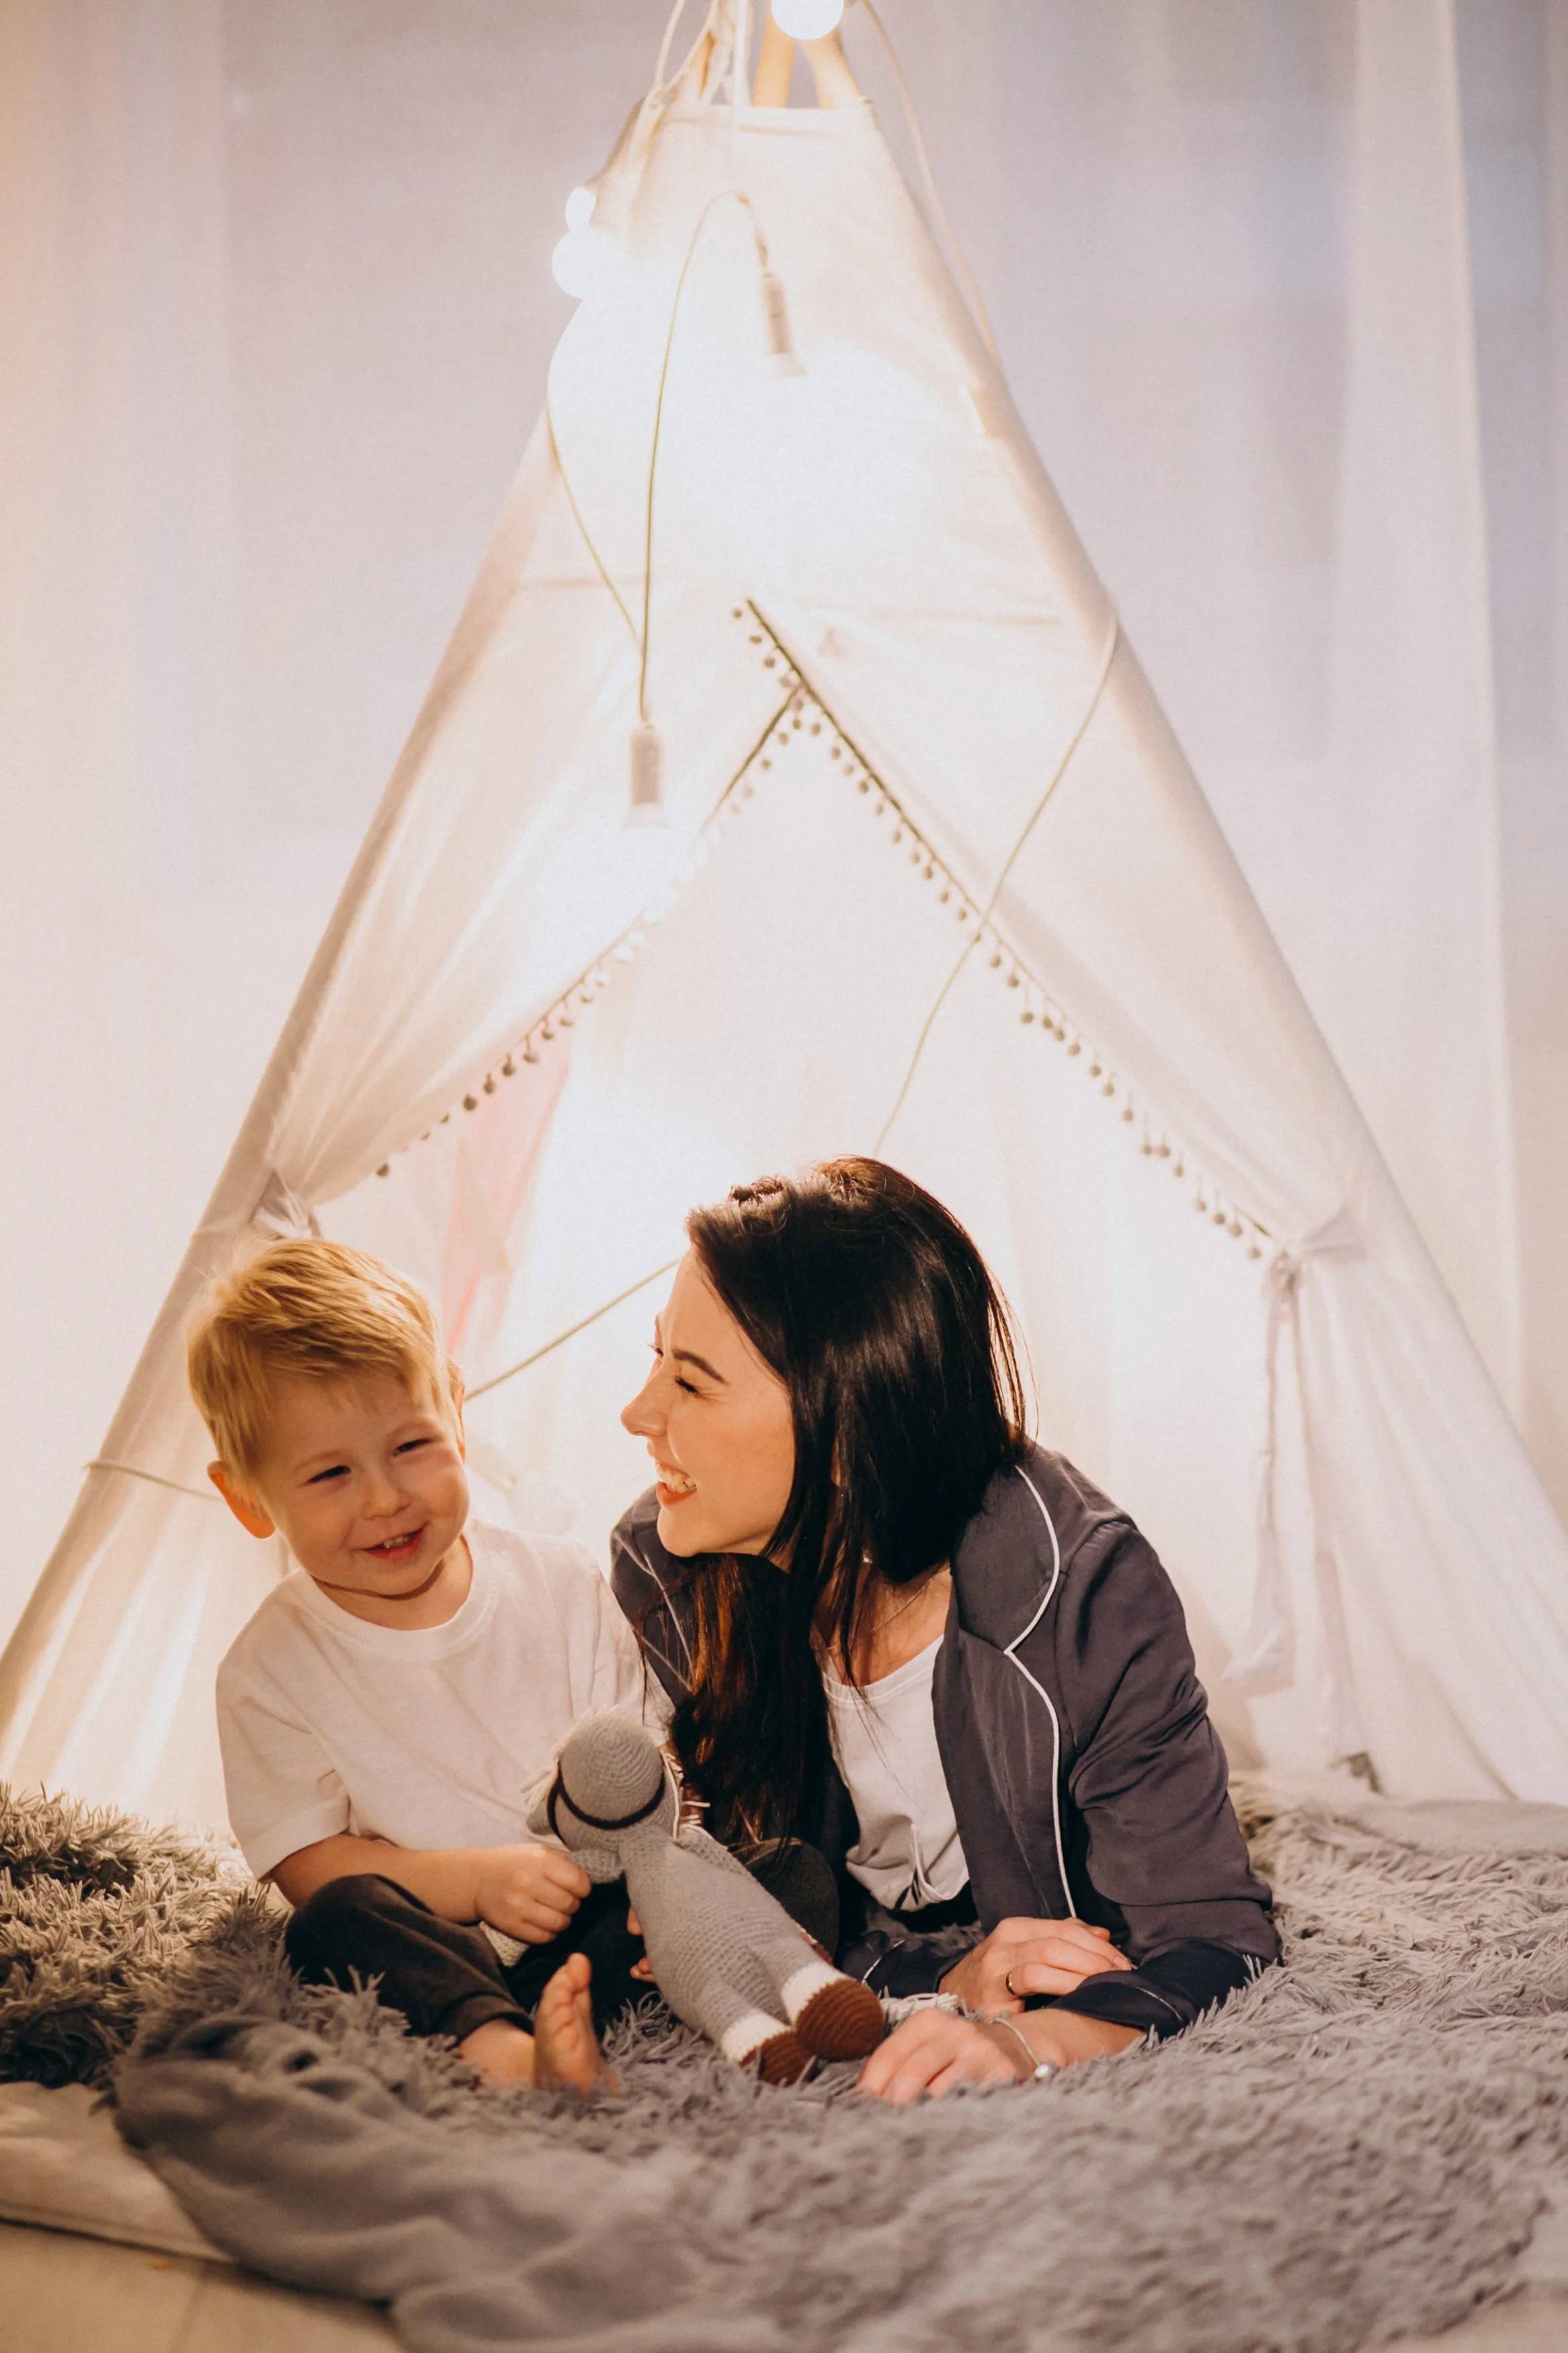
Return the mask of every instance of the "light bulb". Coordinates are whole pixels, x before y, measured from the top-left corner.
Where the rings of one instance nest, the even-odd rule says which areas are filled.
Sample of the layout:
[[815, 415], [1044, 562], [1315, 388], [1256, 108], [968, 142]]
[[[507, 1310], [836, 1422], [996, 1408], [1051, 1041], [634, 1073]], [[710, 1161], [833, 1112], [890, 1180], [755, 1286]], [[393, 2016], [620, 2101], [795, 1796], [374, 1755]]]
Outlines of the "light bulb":
[[569, 230], [581, 230], [588, 227], [596, 202], [596, 193], [589, 187], [579, 185], [573, 190], [567, 198], [564, 209], [565, 223]]
[[551, 264], [552, 275], [563, 290], [580, 300], [605, 288], [612, 280], [622, 256], [615, 239], [586, 226], [573, 228], [554, 246]]
[[773, 0], [772, 13], [778, 28], [789, 37], [803, 41], [818, 39], [833, 32], [841, 21], [845, 0]]

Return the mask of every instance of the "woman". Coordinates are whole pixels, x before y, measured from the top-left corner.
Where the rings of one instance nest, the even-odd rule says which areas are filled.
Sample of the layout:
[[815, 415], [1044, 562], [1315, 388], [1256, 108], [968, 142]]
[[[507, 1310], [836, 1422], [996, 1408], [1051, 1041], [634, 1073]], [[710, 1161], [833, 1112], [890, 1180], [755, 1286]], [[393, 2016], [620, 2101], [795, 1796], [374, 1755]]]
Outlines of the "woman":
[[1065, 1462], [1024, 1437], [1022, 1389], [1005, 1307], [972, 1240], [934, 1198], [883, 1163], [851, 1158], [742, 1187], [688, 1219], [690, 1246], [657, 1327], [652, 1374], [622, 1420], [647, 1442], [658, 1480], [615, 1532], [614, 1588], [674, 1706], [669, 1737], [714, 1832], [731, 1842], [805, 1838], [828, 1857], [846, 1903], [839, 1959], [889, 1994], [945, 1991], [982, 2018], [926, 2005], [904, 2020], [865, 2067], [862, 2089], [898, 2102], [969, 2081], [1022, 2080], [1180, 2030], [1279, 1954], [1265, 1886], [1250, 1873], [1175, 1593], [1153, 1553], [1129, 1520]]

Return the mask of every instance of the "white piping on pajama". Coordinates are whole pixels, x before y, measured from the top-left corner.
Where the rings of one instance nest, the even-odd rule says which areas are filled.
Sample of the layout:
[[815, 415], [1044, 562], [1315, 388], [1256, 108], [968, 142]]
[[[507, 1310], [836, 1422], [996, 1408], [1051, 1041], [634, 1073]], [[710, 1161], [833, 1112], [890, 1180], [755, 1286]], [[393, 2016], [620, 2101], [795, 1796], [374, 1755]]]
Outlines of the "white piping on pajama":
[[1004, 1654], [1024, 1677], [1046, 1706], [1051, 1720], [1053, 1741], [1051, 1794], [1054, 1837], [1059, 1873], [1068, 1916], [1078, 1918], [1068, 1877], [1062, 1833], [1059, 1790], [1061, 1739], [1058, 1714], [1047, 1692], [1016, 1655], [1017, 1648], [1037, 1627], [1057, 1590], [1062, 1569], [1061, 1551], [1055, 1525], [1041, 1495], [1027, 1473], [1019, 1467], [1018, 1472], [1037, 1504], [1049, 1535], [1053, 1555], [1053, 1569], [1047, 1588], [1030, 1620], [1004, 1650]]

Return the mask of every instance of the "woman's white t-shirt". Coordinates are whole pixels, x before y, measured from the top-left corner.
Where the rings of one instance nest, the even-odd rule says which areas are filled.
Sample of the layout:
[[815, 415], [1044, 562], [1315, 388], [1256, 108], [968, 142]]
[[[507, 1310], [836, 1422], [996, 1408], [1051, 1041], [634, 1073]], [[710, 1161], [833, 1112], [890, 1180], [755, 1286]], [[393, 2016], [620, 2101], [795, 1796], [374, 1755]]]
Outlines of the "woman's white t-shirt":
[[910, 1910], [950, 1900], [962, 1892], [969, 1875], [936, 1739], [932, 1703], [932, 1683], [941, 1636], [893, 1673], [857, 1690], [829, 1672], [824, 1675], [834, 1757], [856, 1810], [859, 1836], [846, 1860], [851, 1874], [888, 1910]]
[[217, 1711], [230, 1822], [249, 1865], [258, 1877], [301, 1847], [345, 1831], [422, 1851], [530, 1841], [526, 1810], [571, 1725], [586, 1711], [614, 1706], [659, 1723], [633, 1632], [590, 1555], [575, 1544], [470, 1524], [466, 1531], [474, 1570], [469, 1592], [453, 1618], [437, 1628], [403, 1630], [366, 1622], [340, 1608], [300, 1570], [290, 1574], [261, 1604], [225, 1657], [217, 1675]]

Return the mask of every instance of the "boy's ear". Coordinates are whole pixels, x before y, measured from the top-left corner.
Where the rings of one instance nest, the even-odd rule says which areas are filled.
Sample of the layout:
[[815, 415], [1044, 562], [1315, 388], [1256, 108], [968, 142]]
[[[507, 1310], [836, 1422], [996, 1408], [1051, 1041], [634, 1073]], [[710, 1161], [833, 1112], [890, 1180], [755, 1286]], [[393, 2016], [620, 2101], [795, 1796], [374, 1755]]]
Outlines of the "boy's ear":
[[235, 1485], [224, 1465], [216, 1461], [208, 1465], [207, 1475], [234, 1515], [250, 1535], [258, 1538], [268, 1538], [276, 1533], [276, 1525], [243, 1491]]

